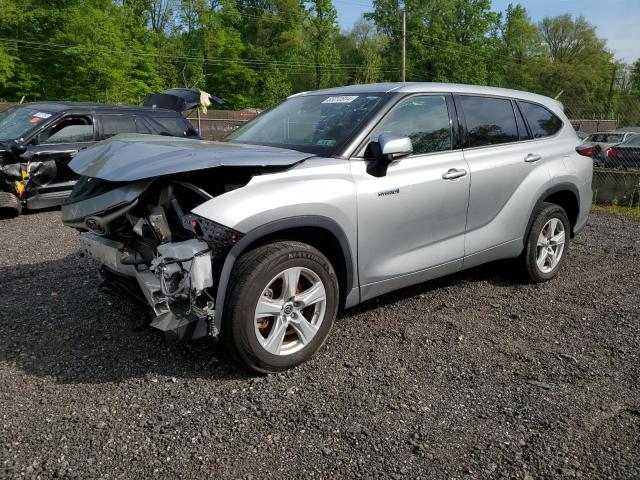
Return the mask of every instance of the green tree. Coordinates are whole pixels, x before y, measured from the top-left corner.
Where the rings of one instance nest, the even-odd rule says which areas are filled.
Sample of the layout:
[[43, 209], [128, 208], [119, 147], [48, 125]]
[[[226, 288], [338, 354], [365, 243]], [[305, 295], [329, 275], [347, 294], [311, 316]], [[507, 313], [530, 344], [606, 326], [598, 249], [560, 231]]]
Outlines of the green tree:
[[635, 61], [630, 70], [629, 82], [630, 90], [633, 94], [640, 96], [640, 59]]
[[407, 76], [409, 80], [428, 81], [452, 81], [468, 83], [488, 83], [493, 66], [491, 56], [495, 47], [499, 22], [499, 15], [492, 11], [490, 0], [407, 0], [401, 5], [398, 0], [374, 0], [374, 11], [365, 15], [367, 19], [374, 21], [378, 29], [388, 37], [388, 46], [385, 57], [393, 60], [387, 65], [387, 69], [396, 69], [400, 65], [401, 27], [400, 10], [407, 9]]
[[107, 0], [97, 0], [85, 1], [75, 0], [47, 2], [39, 0], [31, 0], [28, 6], [24, 0], [16, 1], [15, 24], [11, 27], [3, 22], [0, 26], [0, 35], [14, 39], [13, 50], [20, 61], [14, 61], [10, 82], [6, 83], [2, 96], [16, 99], [24, 95], [29, 100], [42, 98], [103, 101], [114, 102], [138, 102], [144, 94], [158, 89], [161, 85], [154, 66], [154, 50], [149, 44], [148, 30], [128, 4], [119, 5]]
[[347, 58], [352, 62], [361, 66], [356, 71], [353, 79], [354, 83], [369, 83], [378, 82], [383, 80], [383, 74], [382, 70], [383, 64], [383, 53], [387, 48], [387, 43], [386, 38], [380, 35], [372, 23], [360, 20], [354, 26], [350, 33], [353, 43], [355, 53]]
[[609, 88], [614, 61], [604, 42], [584, 18], [567, 15], [546, 18], [535, 26], [522, 5], [510, 5], [502, 15], [491, 10], [491, 0], [374, 0], [373, 9], [350, 30], [340, 33], [332, 0], [0, 0], [0, 97], [9, 100], [64, 99], [138, 103], [146, 93], [173, 87], [201, 88], [226, 99], [225, 108], [267, 107], [295, 92], [344, 84], [400, 80], [401, 10], [407, 10], [408, 79], [415, 81], [447, 81], [499, 85], [559, 96], [572, 116], [609, 115], [612, 108], [620, 118], [631, 119], [631, 98], [640, 98], [640, 61], [633, 67], [620, 65], [617, 72], [626, 82], [615, 81], [610, 101]]
[[501, 27], [501, 44], [498, 50], [500, 57], [497, 61], [503, 66], [503, 76], [502, 83], [512, 88], [525, 90], [535, 88], [536, 82], [536, 64], [541, 61], [542, 49], [542, 39], [537, 26], [533, 24], [525, 8], [520, 5], [509, 4], [506, 11], [504, 21]]
[[589, 60], [595, 55], [599, 55], [605, 51], [606, 41], [597, 37], [594, 26], [588, 23], [584, 17], [579, 16], [574, 19], [571, 15], [566, 14], [555, 17], [545, 17], [539, 25], [540, 32], [551, 61], [559, 63], [571, 64]]
[[[6, 87], [14, 75], [16, 64], [18, 59], [16, 49], [11, 43], [0, 40], [0, 88]], [[0, 0], [0, 35], [3, 37], [15, 29], [15, 20], [17, 16], [17, 7], [14, 0]]]
[[309, 45], [311, 56], [315, 64], [314, 69], [314, 79], [313, 88], [317, 89], [334, 85], [338, 79], [334, 68], [332, 73], [331, 67], [339, 63], [340, 56], [336, 44], [335, 39], [339, 31], [337, 24], [337, 14], [331, 0], [310, 0], [310, 26], [309, 30], [310, 40]]
[[583, 17], [572, 18], [569, 14], [556, 17], [545, 17], [539, 25], [540, 34], [543, 40], [543, 47], [548, 63], [539, 65], [538, 71], [539, 87], [541, 93], [560, 98], [574, 116], [607, 116], [606, 107], [612, 68], [613, 55], [606, 49], [606, 41], [597, 37], [594, 26], [590, 25]]

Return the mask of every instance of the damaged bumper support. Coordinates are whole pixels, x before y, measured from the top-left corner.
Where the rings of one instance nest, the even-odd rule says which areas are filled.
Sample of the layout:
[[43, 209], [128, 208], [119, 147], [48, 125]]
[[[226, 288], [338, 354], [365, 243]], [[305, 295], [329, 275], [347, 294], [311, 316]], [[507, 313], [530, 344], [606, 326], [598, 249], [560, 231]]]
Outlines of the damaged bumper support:
[[212, 287], [212, 260], [210, 246], [204, 241], [197, 239], [161, 244], [157, 249], [158, 255], [149, 266], [138, 260], [137, 254], [126, 247], [124, 243], [105, 238], [93, 233], [84, 233], [80, 235], [81, 250], [98, 260], [102, 264], [106, 274], [137, 286], [152, 310], [153, 318], [151, 326], [162, 331], [168, 335], [183, 339], [193, 339], [218, 333], [212, 323], [215, 311], [213, 298], [209, 298], [206, 289]]

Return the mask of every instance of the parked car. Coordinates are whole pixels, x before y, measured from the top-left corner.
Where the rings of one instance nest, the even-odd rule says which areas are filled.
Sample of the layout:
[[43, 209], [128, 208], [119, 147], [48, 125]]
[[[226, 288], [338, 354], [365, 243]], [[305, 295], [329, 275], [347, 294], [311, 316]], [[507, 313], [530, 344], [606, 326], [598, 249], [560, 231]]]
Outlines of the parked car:
[[638, 134], [634, 132], [622, 131], [613, 131], [611, 132], [599, 132], [591, 134], [584, 140], [584, 143], [595, 145], [599, 145], [604, 151], [611, 146], [621, 143]]
[[536, 94], [496, 88], [432, 83], [399, 83], [350, 86], [295, 95], [234, 132], [225, 143], [156, 137], [116, 137], [78, 154], [69, 166], [82, 177], [62, 211], [62, 222], [81, 231], [81, 247], [100, 261], [105, 282], [138, 294], [152, 307], [152, 327], [182, 337], [220, 336], [242, 362], [255, 371], [270, 372], [290, 368], [308, 359], [325, 342], [339, 308], [350, 307], [384, 293], [498, 259], [519, 258], [524, 272], [533, 283], [554, 279], [565, 260], [570, 239], [584, 227], [591, 204], [592, 160], [577, 154], [578, 139], [559, 102]]
[[625, 141], [634, 136], [638, 135], [637, 133], [626, 131], [613, 131], [611, 132], [599, 132], [591, 134], [583, 141], [584, 145], [589, 145], [593, 147], [593, 155], [594, 161], [597, 166], [603, 166], [607, 155], [607, 150], [611, 147]]
[[628, 139], [624, 142], [612, 147], [608, 149], [606, 157], [604, 160], [604, 166], [611, 168], [640, 169], [640, 135], [635, 135]]
[[19, 215], [24, 207], [31, 209], [40, 209], [61, 205], [69, 195], [78, 177], [68, 167], [69, 160], [78, 152], [100, 141], [122, 133], [157, 134], [198, 138], [198, 134], [184, 117], [177, 111], [159, 108], [122, 106], [67, 102], [43, 102], [19, 105], [4, 113], [0, 118], [0, 215], [7, 216]]

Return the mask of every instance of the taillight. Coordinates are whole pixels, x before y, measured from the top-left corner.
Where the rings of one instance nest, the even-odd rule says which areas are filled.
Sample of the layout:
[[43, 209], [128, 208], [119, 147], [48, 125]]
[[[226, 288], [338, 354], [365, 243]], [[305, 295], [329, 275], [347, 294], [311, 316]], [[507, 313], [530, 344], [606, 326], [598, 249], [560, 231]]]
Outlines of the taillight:
[[607, 152], [607, 156], [610, 158], [617, 158], [618, 156], [618, 151], [613, 147], [611, 147]]
[[594, 147], [592, 146], [589, 145], [585, 146], [580, 146], [576, 147], [576, 152], [583, 156], [588, 157], [593, 157], [594, 155]]

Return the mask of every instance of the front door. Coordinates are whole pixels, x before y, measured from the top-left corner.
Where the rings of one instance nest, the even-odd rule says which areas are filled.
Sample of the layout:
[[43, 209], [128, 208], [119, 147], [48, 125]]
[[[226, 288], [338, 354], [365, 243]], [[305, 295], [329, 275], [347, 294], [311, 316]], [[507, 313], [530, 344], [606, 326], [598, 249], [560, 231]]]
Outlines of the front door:
[[31, 208], [42, 208], [61, 204], [70, 192], [77, 177], [68, 167], [70, 161], [78, 151], [88, 147], [95, 142], [94, 122], [91, 115], [66, 115], [45, 129], [27, 143], [27, 150], [22, 156], [22, 161], [28, 175], [26, 182], [26, 191], [27, 205]]
[[387, 133], [409, 137], [413, 145], [413, 154], [393, 162], [382, 177], [372, 176], [368, 171], [375, 160], [351, 159], [352, 171], [357, 191], [358, 215], [358, 259], [362, 300], [393, 290], [461, 269], [464, 252], [464, 238], [468, 201], [470, 176], [461, 150], [454, 149], [451, 118], [446, 95], [416, 95], [402, 100], [391, 110], [371, 134], [370, 139], [376, 142], [380, 134]]

